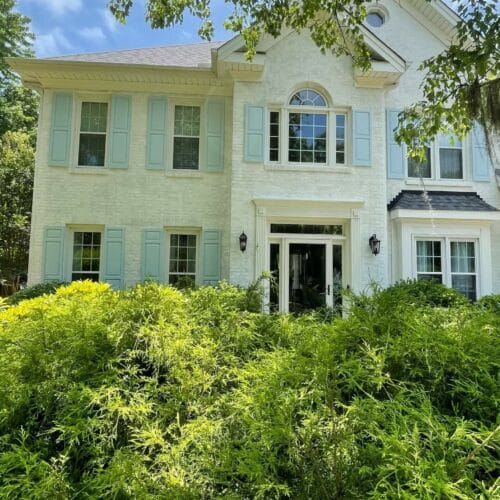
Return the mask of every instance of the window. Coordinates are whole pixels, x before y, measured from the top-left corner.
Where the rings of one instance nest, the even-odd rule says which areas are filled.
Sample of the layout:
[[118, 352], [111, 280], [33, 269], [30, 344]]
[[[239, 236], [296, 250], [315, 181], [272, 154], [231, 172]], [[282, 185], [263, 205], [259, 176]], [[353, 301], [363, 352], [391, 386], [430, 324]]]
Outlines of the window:
[[74, 232], [73, 239], [73, 253], [71, 281], [88, 279], [94, 281], [99, 281], [101, 250], [101, 232], [94, 232], [87, 231], [83, 232]]
[[446, 238], [439, 240], [420, 240], [416, 242], [417, 274], [417, 279], [429, 279], [438, 281], [454, 289], [463, 294], [471, 300], [476, 300], [477, 296], [477, 280], [476, 245], [474, 241], [457, 241]]
[[108, 104], [104, 102], [88, 102], [84, 101], [81, 105], [81, 115], [79, 141], [78, 166], [95, 166], [99, 167], [104, 166], [105, 162], [107, 121], [108, 111]]
[[289, 101], [288, 106], [280, 110], [272, 109], [268, 110], [268, 162], [279, 163], [323, 165], [332, 164], [344, 165], [347, 161], [346, 145], [348, 137], [348, 117], [346, 112], [338, 112], [329, 108], [326, 98], [317, 91], [307, 88], [294, 93]]
[[184, 169], [197, 170], [199, 167], [199, 153], [200, 131], [200, 106], [191, 106], [175, 105], [174, 127], [173, 148], [173, 169]]
[[445, 179], [463, 179], [462, 144], [458, 137], [449, 135], [443, 135], [439, 137], [439, 156], [440, 178]]
[[417, 241], [417, 278], [420, 279], [434, 280], [443, 283], [442, 266], [441, 241]]
[[464, 178], [463, 163], [463, 152], [462, 143], [457, 136], [448, 134], [444, 135], [440, 135], [435, 142], [425, 148], [425, 157], [423, 161], [419, 161], [411, 158], [408, 159], [408, 177], [414, 178], [454, 180], [459, 180]]
[[[325, 164], [327, 161], [327, 112], [320, 112], [312, 110], [306, 112], [298, 111], [289, 112], [288, 119], [288, 158], [289, 162], [311, 163]], [[326, 107], [326, 101], [323, 96], [314, 90], [306, 89], [298, 92], [292, 96], [289, 104], [292, 106], [306, 106], [311, 108], [320, 107]]]
[[169, 284], [183, 286], [193, 286], [196, 279], [196, 265], [197, 243], [197, 238], [195, 234], [170, 234], [169, 263], [169, 276], [168, 280]]
[[279, 132], [280, 124], [280, 111], [271, 111], [269, 117], [269, 160], [273, 162], [278, 162], [280, 158], [279, 157], [279, 148], [280, 136]]
[[346, 121], [346, 114], [336, 114], [336, 164], [345, 164], [345, 143]]
[[373, 27], [381, 27], [385, 22], [385, 17], [381, 12], [377, 11], [371, 11], [367, 14], [366, 19], [368, 24]]

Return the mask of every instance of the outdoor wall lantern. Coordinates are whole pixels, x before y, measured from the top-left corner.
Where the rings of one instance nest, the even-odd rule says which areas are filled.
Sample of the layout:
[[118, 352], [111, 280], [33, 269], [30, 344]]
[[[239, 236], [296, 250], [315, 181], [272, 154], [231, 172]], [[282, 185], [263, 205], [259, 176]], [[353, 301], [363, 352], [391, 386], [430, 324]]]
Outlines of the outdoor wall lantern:
[[373, 255], [376, 255], [380, 253], [380, 241], [381, 240], [377, 239], [376, 234], [373, 234], [369, 239], [369, 244], [371, 251]]
[[240, 250], [243, 252], [246, 250], [247, 244], [247, 235], [243, 232], [242, 232], [239, 237]]

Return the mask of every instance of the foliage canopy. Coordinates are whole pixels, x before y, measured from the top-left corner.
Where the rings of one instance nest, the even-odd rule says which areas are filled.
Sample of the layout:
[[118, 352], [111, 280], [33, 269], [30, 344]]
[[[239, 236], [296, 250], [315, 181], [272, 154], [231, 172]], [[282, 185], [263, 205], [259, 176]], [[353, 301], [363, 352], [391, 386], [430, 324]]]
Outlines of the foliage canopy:
[[[410, 154], [423, 156], [423, 145], [434, 139], [437, 133], [452, 131], [462, 137], [469, 131], [474, 119], [482, 124], [488, 134], [491, 155], [500, 135], [500, 20], [497, 0], [456, 0], [454, 4], [460, 17], [457, 21], [454, 38], [451, 43], [442, 53], [423, 62], [420, 68], [425, 76], [422, 88], [423, 99], [409, 108], [401, 118], [398, 140], [407, 144]], [[367, 8], [372, 2], [365, 0], [276, 0], [266, 1], [244, 0], [231, 0], [234, 9], [225, 21], [225, 28], [243, 36], [248, 58], [255, 56], [257, 43], [263, 33], [276, 37], [288, 29], [298, 32], [308, 30], [313, 40], [323, 52], [331, 51], [338, 56], [351, 55], [354, 65], [365, 70], [370, 67], [370, 55], [363, 41], [362, 26], [367, 14]], [[211, 39], [214, 31], [211, 16], [211, 9], [214, 3], [210, 0], [147, 0], [146, 5], [146, 18], [153, 28], [166, 28], [182, 22], [187, 13], [200, 19], [199, 35], [204, 39]], [[109, 0], [110, 10], [120, 22], [125, 22], [134, 0]]]
[[[322, 323], [313, 316], [264, 315], [247, 311], [248, 293], [228, 285], [183, 292], [155, 284], [140, 285], [125, 292], [114, 292], [106, 285], [78, 281], [52, 294], [25, 301], [0, 313], [0, 496], [36, 498], [179, 498], [493, 498], [498, 497], [498, 455], [500, 440], [497, 418], [500, 398], [498, 382], [500, 318], [495, 309], [499, 296], [477, 306], [467, 303], [440, 286], [425, 284], [433, 301], [420, 300], [420, 285], [401, 285], [373, 295], [353, 297], [350, 317]], [[450, 308], [436, 307], [430, 303], [448, 303]]]
[[33, 35], [29, 30], [29, 19], [14, 10], [15, 0], [0, 0], [0, 279], [14, 284], [21, 274], [27, 272], [28, 252], [34, 169], [34, 151], [38, 110], [38, 97], [33, 91], [22, 87], [17, 76], [11, 72], [6, 62], [6, 57], [29, 57], [33, 55], [31, 47]]

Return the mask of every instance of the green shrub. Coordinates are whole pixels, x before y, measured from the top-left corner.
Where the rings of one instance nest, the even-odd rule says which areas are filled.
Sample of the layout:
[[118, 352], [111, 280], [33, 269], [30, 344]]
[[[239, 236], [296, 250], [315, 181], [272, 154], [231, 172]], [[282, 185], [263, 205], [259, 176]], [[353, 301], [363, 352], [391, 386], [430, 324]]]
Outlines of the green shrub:
[[23, 300], [35, 298], [46, 294], [50, 294], [54, 293], [56, 289], [60, 286], [66, 285], [69, 283], [63, 282], [52, 281], [54, 282], [49, 282], [37, 284], [18, 291], [6, 299], [7, 304], [13, 305], [17, 304]]
[[0, 312], [0, 498], [234, 498], [286, 498], [309, 499], [350, 498], [496, 498], [498, 494], [498, 456], [500, 441], [497, 419], [500, 400], [498, 379], [500, 335], [497, 312], [489, 307], [477, 307], [457, 298], [443, 300], [442, 289], [426, 284], [428, 295], [420, 297], [421, 285], [403, 284], [365, 296], [352, 296], [350, 317], [322, 321], [314, 314], [300, 317], [256, 313], [254, 294], [226, 284], [183, 292], [150, 282], [119, 293], [102, 284], [81, 281]]

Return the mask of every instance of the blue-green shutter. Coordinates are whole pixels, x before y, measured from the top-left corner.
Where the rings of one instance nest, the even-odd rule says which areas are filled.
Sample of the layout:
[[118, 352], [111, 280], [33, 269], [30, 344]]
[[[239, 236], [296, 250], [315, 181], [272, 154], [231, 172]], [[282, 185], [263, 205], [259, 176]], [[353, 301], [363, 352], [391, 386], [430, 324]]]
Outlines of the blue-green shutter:
[[142, 236], [142, 248], [141, 271], [141, 276], [142, 280], [152, 280], [160, 282], [164, 281], [164, 231], [161, 229], [144, 229]]
[[220, 281], [221, 253], [221, 231], [215, 230], [204, 230], [202, 236], [202, 283], [205, 285], [215, 285]]
[[105, 228], [104, 249], [104, 271], [103, 275], [104, 281], [112, 285], [113, 288], [118, 289], [123, 288], [124, 282], [124, 228]]
[[69, 166], [70, 160], [71, 132], [72, 124], [73, 99], [72, 94], [64, 93], [56, 93], [53, 95], [52, 116], [52, 120], [50, 137], [49, 158], [50, 165], [59, 166]]
[[45, 228], [43, 244], [43, 269], [42, 271], [43, 281], [64, 281], [64, 244], [65, 230], [64, 226], [51, 226]]
[[371, 150], [371, 115], [369, 111], [357, 110], [353, 110], [353, 165], [358, 166], [371, 166], [372, 159]]
[[397, 179], [405, 178], [405, 169], [406, 163], [404, 146], [397, 143], [394, 136], [394, 130], [397, 128], [399, 120], [398, 119], [399, 111], [395, 110], [387, 110], [386, 115], [386, 122], [387, 128], [386, 132], [387, 142], [387, 174], [388, 178]]
[[148, 102], [147, 143], [146, 152], [147, 150], [146, 169], [159, 170], [165, 169], [166, 164], [166, 131], [167, 109], [167, 99], [164, 97], [151, 97]]
[[131, 112], [131, 100], [130, 96], [113, 96], [111, 107], [111, 120], [108, 163], [109, 167], [114, 168], [128, 168], [129, 158], [130, 134]]
[[224, 168], [224, 101], [209, 100], [206, 105], [206, 170], [211, 171], [222, 171]]
[[265, 125], [264, 112], [264, 107], [260, 106], [248, 105], [245, 108], [245, 133], [244, 158], [246, 161], [257, 162], [264, 162], [264, 129]]
[[491, 178], [492, 165], [489, 157], [485, 134], [483, 129], [480, 124], [475, 123], [471, 131], [472, 153], [472, 177], [474, 181], [479, 181], [488, 182]]

